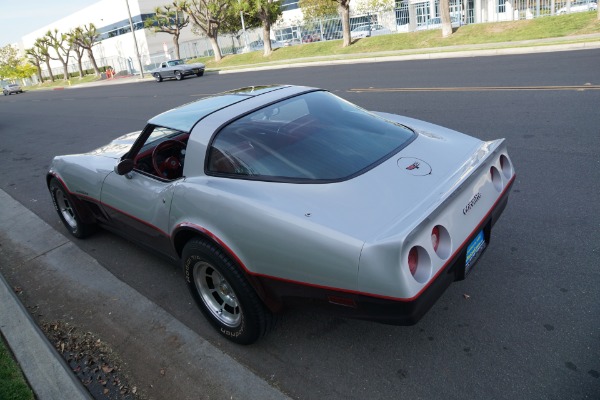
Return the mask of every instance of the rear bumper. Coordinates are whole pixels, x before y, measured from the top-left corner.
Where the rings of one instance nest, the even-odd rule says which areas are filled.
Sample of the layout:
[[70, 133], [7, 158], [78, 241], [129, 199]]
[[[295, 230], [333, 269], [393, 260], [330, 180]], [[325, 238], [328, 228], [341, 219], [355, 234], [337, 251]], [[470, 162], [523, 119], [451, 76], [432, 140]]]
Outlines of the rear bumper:
[[391, 299], [323, 288], [275, 279], [270, 277], [256, 277], [264, 295], [266, 304], [276, 312], [278, 304], [299, 304], [340, 316], [344, 317], [367, 320], [396, 325], [412, 325], [419, 321], [442, 295], [452, 282], [465, 279], [466, 252], [468, 245], [479, 232], [483, 229], [486, 245], [490, 243], [492, 227], [498, 220], [507, 205], [509, 195], [514, 179], [513, 179], [485, 218], [473, 232], [471, 236], [428, 286], [418, 297], [411, 299]]

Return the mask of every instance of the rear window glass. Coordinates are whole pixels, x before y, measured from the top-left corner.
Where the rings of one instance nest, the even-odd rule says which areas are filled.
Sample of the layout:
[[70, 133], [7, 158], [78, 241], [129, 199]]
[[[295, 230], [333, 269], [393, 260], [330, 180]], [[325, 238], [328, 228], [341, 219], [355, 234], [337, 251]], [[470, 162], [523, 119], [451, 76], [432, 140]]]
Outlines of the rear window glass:
[[297, 182], [302, 181], [334, 181], [346, 179], [369, 169], [393, 155], [410, 142], [415, 134], [407, 128], [370, 113], [327, 92], [319, 91], [308, 93], [273, 104], [236, 120], [219, 131], [212, 141], [207, 160], [207, 172], [216, 174], [251, 179]]

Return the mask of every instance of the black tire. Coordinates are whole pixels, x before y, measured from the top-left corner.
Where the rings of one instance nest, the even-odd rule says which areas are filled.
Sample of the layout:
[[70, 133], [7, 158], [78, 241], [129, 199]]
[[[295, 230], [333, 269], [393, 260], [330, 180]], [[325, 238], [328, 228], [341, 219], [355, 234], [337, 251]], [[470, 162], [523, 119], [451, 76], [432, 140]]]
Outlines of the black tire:
[[156, 73], [155, 75], [154, 73], [154, 77], [156, 81], [157, 82], [162, 82], [163, 80], [162, 76], [158, 73]]
[[174, 74], [176, 79], [179, 80], [179, 81], [184, 79], [184, 75], [180, 72], [182, 71], [175, 71]]
[[77, 208], [76, 200], [73, 197], [56, 178], [52, 178], [49, 185], [49, 188], [54, 206], [61, 220], [69, 232], [74, 236], [78, 238], [83, 238], [88, 236], [95, 231], [96, 226], [97, 225], [83, 222]]
[[264, 305], [236, 263], [232, 261], [228, 255], [212, 243], [198, 238], [193, 238], [184, 247], [182, 257], [185, 279], [191, 294], [203, 314], [216, 329], [226, 338], [236, 343], [245, 345], [254, 343], [271, 331], [275, 323], [275, 317]]
[[197, 75], [195, 76], [199, 77], [203, 76], [204, 72], [205, 71], [202, 71], [195, 74]]

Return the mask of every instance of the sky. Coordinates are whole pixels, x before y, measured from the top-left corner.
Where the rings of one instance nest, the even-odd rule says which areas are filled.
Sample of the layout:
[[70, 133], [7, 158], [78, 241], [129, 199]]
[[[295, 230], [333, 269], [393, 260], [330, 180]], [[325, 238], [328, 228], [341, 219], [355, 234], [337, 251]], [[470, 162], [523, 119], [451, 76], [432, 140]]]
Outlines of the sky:
[[26, 2], [2, 0], [0, 8], [0, 47], [15, 43], [19, 41], [21, 37], [35, 30], [43, 27], [63, 17], [67, 16], [99, 1], [97, 0], [27, 0]]

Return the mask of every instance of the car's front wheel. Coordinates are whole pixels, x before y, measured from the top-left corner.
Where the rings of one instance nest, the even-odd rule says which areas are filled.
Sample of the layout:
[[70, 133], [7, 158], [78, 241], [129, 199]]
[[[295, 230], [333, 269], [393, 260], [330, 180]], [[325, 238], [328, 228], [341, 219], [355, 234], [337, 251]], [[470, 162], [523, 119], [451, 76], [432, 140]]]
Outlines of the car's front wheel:
[[239, 344], [249, 344], [253, 343], [265, 335], [274, 327], [275, 317], [264, 305], [246, 278], [238, 265], [222, 250], [210, 242], [197, 238], [189, 241], [183, 249], [183, 259], [184, 275], [190, 292], [203, 314], [220, 333], [228, 339]]
[[95, 229], [95, 224], [84, 223], [78, 211], [75, 203], [76, 201], [61, 183], [56, 178], [52, 178], [50, 182], [49, 187], [54, 206], [62, 222], [72, 235], [78, 238], [83, 238], [90, 235]]
[[163, 80], [162, 76], [158, 73], [156, 73], [155, 72], [154, 77], [157, 83], [158, 82], [162, 82]]
[[182, 80], [184, 79], [184, 75], [180, 72], [182, 71], [175, 71], [174, 74], [176, 79], [178, 80]]
[[199, 77], [203, 76], [204, 72], [205, 71], [201, 71], [195, 74], [197, 75], [195, 76]]

